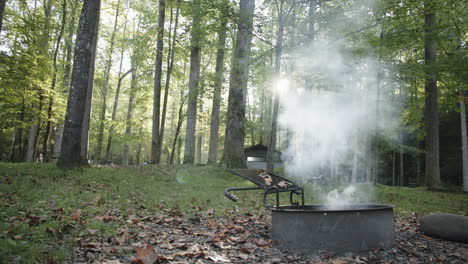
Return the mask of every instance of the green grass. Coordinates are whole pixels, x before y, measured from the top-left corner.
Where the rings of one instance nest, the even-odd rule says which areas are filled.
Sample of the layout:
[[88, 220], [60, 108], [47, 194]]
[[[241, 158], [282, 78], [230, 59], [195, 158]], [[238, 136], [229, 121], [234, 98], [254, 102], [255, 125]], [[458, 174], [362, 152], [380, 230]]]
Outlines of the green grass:
[[[54, 164], [22, 164], [0, 163], [0, 263], [20, 262], [29, 263], [37, 262], [46, 263], [49, 258], [58, 261], [66, 259], [73, 245], [90, 229], [99, 230], [97, 234], [102, 237], [114, 237], [118, 229], [129, 225], [126, 216], [133, 215], [147, 216], [157, 214], [162, 210], [171, 208], [181, 212], [188, 217], [211, 209], [220, 216], [234, 209], [241, 212], [259, 212], [264, 210], [261, 201], [261, 192], [255, 191], [235, 193], [240, 199], [236, 204], [222, 196], [226, 187], [246, 187], [252, 184], [215, 166], [149, 166], [126, 168], [88, 168], [72, 171], [59, 170]], [[361, 186], [365, 195], [359, 199], [370, 197], [373, 202], [395, 204], [397, 214], [404, 215], [414, 212], [420, 214], [439, 212], [466, 214], [468, 210], [468, 194], [439, 193], [429, 192], [422, 188], [400, 188], [381, 186], [374, 188], [367, 186]], [[306, 186], [306, 202], [318, 202], [317, 197], [330, 189]], [[104, 222], [94, 217], [112, 215], [119, 217], [114, 221]], [[79, 223], [69, 217], [79, 209], [82, 210]], [[282, 194], [282, 201], [287, 202], [287, 194]]]

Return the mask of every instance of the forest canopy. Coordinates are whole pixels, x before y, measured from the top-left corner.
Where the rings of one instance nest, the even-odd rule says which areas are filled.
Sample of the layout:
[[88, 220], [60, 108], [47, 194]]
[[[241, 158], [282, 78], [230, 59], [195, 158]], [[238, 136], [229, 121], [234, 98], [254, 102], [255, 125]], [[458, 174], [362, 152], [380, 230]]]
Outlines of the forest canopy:
[[0, 0], [0, 160], [14, 162], [56, 162], [64, 168], [86, 165], [195, 164], [219, 163], [228, 168], [247, 167], [244, 148], [261, 144], [268, 147], [265, 159], [268, 170], [273, 171], [280, 152], [285, 173], [307, 177], [356, 182], [376, 182], [392, 185], [426, 185], [437, 188], [445, 184], [461, 186], [468, 192], [468, 157], [465, 107], [467, 80], [467, 6], [462, 0], [201, 0]]

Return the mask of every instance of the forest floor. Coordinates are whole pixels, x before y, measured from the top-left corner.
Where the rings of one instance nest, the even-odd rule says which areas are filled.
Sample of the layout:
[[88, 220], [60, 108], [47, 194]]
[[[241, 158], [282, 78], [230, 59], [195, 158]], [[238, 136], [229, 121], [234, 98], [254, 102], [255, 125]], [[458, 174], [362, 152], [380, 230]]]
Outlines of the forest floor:
[[[62, 171], [53, 164], [22, 164], [0, 163], [0, 263], [160, 263], [384, 263], [468, 263], [468, 245], [424, 236], [419, 229], [418, 216], [433, 212], [468, 214], [468, 194], [429, 192], [422, 188], [404, 188], [377, 186], [368, 197], [373, 202], [395, 205], [396, 242], [392, 249], [355, 254], [336, 255], [332, 252], [323, 251], [313, 256], [305, 256], [283, 251], [269, 238], [271, 215], [261, 204], [260, 192], [238, 192], [239, 201], [234, 203], [223, 197], [223, 190], [228, 187], [250, 186], [249, 183], [214, 166], [146, 166], [126, 168], [89, 168], [73, 171]], [[311, 187], [306, 190], [308, 204], [313, 201], [318, 191]]]

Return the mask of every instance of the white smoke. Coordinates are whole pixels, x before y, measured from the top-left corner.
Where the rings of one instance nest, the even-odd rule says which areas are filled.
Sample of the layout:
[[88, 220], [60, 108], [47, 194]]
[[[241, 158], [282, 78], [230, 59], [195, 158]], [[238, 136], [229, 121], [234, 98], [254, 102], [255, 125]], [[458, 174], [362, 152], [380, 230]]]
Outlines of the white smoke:
[[[399, 124], [394, 103], [383, 100], [386, 91], [395, 90], [395, 84], [388, 78], [390, 70], [382, 63], [372, 56], [366, 55], [355, 56], [346, 39], [339, 41], [327, 39], [323, 35], [305, 50], [300, 50], [291, 56], [294, 60], [293, 64], [302, 76], [296, 80], [306, 80], [305, 82], [291, 81], [292, 87], [280, 96], [280, 109], [279, 121], [283, 138], [287, 138], [286, 149], [282, 149], [286, 175], [304, 181], [302, 182], [345, 184], [374, 181], [376, 176], [374, 142], [377, 131], [391, 131]], [[322, 199], [330, 203], [342, 202], [350, 199], [356, 191], [355, 186], [342, 192], [334, 191]]]

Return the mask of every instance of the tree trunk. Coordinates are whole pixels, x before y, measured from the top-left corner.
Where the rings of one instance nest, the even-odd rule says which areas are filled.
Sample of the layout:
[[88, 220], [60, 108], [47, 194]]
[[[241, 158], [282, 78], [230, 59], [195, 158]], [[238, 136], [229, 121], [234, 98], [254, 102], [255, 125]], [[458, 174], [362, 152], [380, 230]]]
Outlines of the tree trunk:
[[244, 121], [245, 119], [246, 95], [248, 80], [251, 45], [254, 12], [255, 6], [255, 0], [240, 0], [240, 6], [238, 24], [238, 29], [234, 53], [231, 64], [231, 70], [229, 88], [229, 93], [227, 117], [223, 159], [223, 164], [228, 168], [246, 168], [246, 163], [244, 150], [245, 128]]
[[195, 154], [196, 160], [195, 164], [202, 164], [202, 143], [203, 137], [202, 133], [199, 133], [196, 137], [196, 156]]
[[[106, 161], [111, 163], [112, 159], [111, 150], [112, 146], [112, 142], [114, 130], [114, 123], [116, 119], [116, 114], [117, 114], [119, 98], [120, 94], [121, 86], [123, 80], [128, 74], [132, 72], [132, 69], [131, 69], [122, 75], [121, 74], [121, 66], [119, 72], [119, 77], [115, 95], [114, 100], [113, 108], [112, 117], [111, 116], [112, 123], [109, 129], [109, 133], [108, 138], [106, 150]], [[121, 65], [122, 67], [122, 63], [123, 59], [121, 59]], [[121, 54], [122, 54], [123, 57], [123, 51]]]
[[[108, 139], [107, 143], [105, 159], [107, 162], [111, 162], [112, 158], [111, 154], [112, 142], [114, 130], [114, 121], [115, 123], [117, 113], [120, 93], [121, 89], [121, 85], [124, 78], [130, 73], [131, 73], [132, 69], [128, 70], [127, 72], [122, 75], [123, 60], [124, 60], [125, 45], [123, 45], [120, 52], [120, 60], [118, 78], [118, 82], [114, 98], [112, 115], [111, 118], [112, 122], [109, 129], [108, 134]], [[124, 24], [123, 38], [124, 40], [126, 36], [127, 22], [126, 20]]]
[[460, 107], [461, 127], [462, 147], [463, 163], [462, 161], [463, 169], [463, 190], [464, 192], [468, 192], [468, 149], [467, 136], [466, 117], [465, 98], [464, 91], [460, 89]]
[[[136, 93], [138, 79], [136, 67], [137, 67], [136, 62], [135, 54], [134, 54], [131, 59], [131, 63], [133, 71], [132, 70], [132, 75], [130, 91], [128, 107], [126, 122], [126, 127], [125, 134], [127, 139], [128, 139], [130, 135], [132, 130], [132, 126], [134, 107], [134, 101]], [[129, 164], [129, 146], [126, 142], [126, 144], [124, 144], [124, 149], [123, 153], [122, 164], [124, 166], [128, 166]]]
[[29, 130], [28, 138], [28, 142], [26, 154], [25, 159], [26, 162], [33, 162], [34, 160], [35, 149], [34, 144], [35, 146], [35, 141], [37, 129], [37, 118], [35, 118], [32, 120], [32, 124], [30, 129]]
[[[276, 147], [278, 123], [279, 101], [279, 94], [274, 95], [273, 111], [271, 127], [269, 144], [267, 154], [267, 168], [266, 166], [267, 171], [274, 172], [274, 155]], [[276, 43], [275, 48], [275, 59], [274, 72], [276, 79], [274, 85], [279, 86], [279, 79], [281, 75], [281, 58], [283, 50], [283, 43], [284, 25], [283, 12], [284, 0], [280, 0], [280, 3], [278, 13], [278, 27]]]
[[396, 158], [395, 151], [393, 151], [392, 160], [392, 186], [395, 186], [396, 184], [396, 172], [395, 174], [396, 168], [395, 162], [396, 164], [395, 160]]
[[87, 103], [88, 94], [92, 94], [94, 74], [94, 67], [98, 30], [100, 7], [100, 0], [85, 0], [83, 6], [79, 21], [79, 25], [77, 35], [75, 49], [75, 54], [71, 84], [67, 107], [62, 144], [61, 155], [59, 166], [66, 168], [75, 168], [80, 166], [84, 162], [81, 155], [83, 150], [82, 141], [82, 136], [83, 130], [87, 128], [84, 123], [85, 119], [90, 117], [85, 108], [90, 107]]
[[98, 163], [101, 159], [101, 155], [103, 143], [104, 131], [104, 125], [106, 117], [107, 101], [108, 89], [110, 76], [110, 72], [112, 64], [113, 53], [115, 42], [115, 36], [117, 29], [120, 7], [120, 0], [118, 0], [117, 5], [117, 9], [115, 14], [114, 25], [110, 40], [110, 45], [108, 53], [108, 57], [104, 74], [104, 81], [102, 93], [102, 106], [100, 115], [98, 135], [97, 144], [96, 156], [95, 158]]
[[[165, 85], [165, 90], [163, 102], [162, 116], [161, 118], [160, 137], [159, 142], [160, 142], [158, 151], [158, 155], [161, 156], [162, 150], [162, 146], [164, 143], [165, 126], [166, 120], [167, 105], [170, 85], [171, 76], [172, 74], [175, 54], [175, 50], [177, 34], [178, 24], [180, 9], [180, 0], [178, 0], [177, 5], [175, 21], [173, 32], [172, 43], [169, 47], [168, 57], [167, 66], [167, 71]], [[170, 24], [172, 25], [172, 9], [171, 14]], [[171, 38], [171, 33], [169, 30], [169, 41]]]
[[51, 156], [52, 159], [56, 160], [58, 159], [60, 154], [61, 146], [63, 135], [63, 126], [62, 124], [58, 124], [55, 131], [55, 136], [54, 143]]
[[[70, 16], [71, 18], [69, 22], [68, 31], [67, 35], [64, 39], [65, 53], [65, 63], [62, 84], [63, 91], [68, 91], [70, 87], [71, 77], [71, 67], [73, 48], [73, 37], [75, 30], [76, 26], [75, 19], [77, 10], [77, 6], [76, 2], [73, 6], [73, 2], [69, 2], [72, 4], [72, 8]], [[59, 124], [56, 129], [54, 140], [54, 145], [51, 157], [53, 159], [58, 160], [60, 155], [63, 136], [63, 131], [64, 129], [63, 124]]]
[[7, 0], [0, 0], [0, 32], [2, 31], [3, 23], [4, 12], [5, 10]]
[[400, 181], [400, 186], [404, 186], [404, 154], [403, 149], [401, 143], [400, 146], [399, 152], [400, 156], [399, 158], [400, 164], [400, 178], [399, 183]]
[[152, 134], [151, 149], [151, 153], [150, 164], [160, 164], [160, 147], [162, 142], [160, 142], [160, 117], [161, 85], [162, 73], [163, 51], [163, 37], [164, 33], [165, 11], [165, 0], [159, 0], [159, 11], [158, 26], [157, 43], [156, 58], [155, 67], [154, 82], [153, 113]]
[[[180, 107], [179, 105], [178, 115], [178, 119], [176, 128], [173, 142], [172, 146], [172, 150], [170, 155], [169, 164], [174, 164], [174, 157], [176, 150], [176, 145], [178, 141], [178, 136], [179, 138], [181, 128], [185, 117], [185, 114], [183, 113], [183, 109], [186, 97], [181, 92]], [[182, 144], [179, 144], [178, 152], [177, 152], [180, 157], [180, 145]]]
[[424, 115], [426, 138], [426, 184], [431, 188], [436, 188], [440, 186], [439, 146], [439, 128], [438, 105], [437, 76], [436, 70], [434, 68], [436, 61], [436, 51], [437, 45], [436, 40], [437, 34], [436, 29], [435, 8], [434, 1], [426, 0], [424, 9], [425, 13], [425, 60], [426, 70], [425, 93], [425, 107]]
[[[137, 165], [141, 164], [141, 156], [142, 148], [142, 144], [141, 140], [138, 144], [137, 150], [136, 152], [135, 165]], [[139, 134], [141, 134], [143, 130], [142, 125], [139, 130]]]
[[227, 17], [223, 16], [223, 17], [220, 23], [220, 27], [218, 31], [218, 47], [216, 59], [216, 65], [213, 96], [212, 107], [211, 119], [210, 124], [210, 131], [209, 152], [208, 163], [212, 164], [217, 163], [218, 146], [219, 136], [219, 125], [220, 111], [221, 95], [223, 83], [224, 61], [226, 40], [227, 30]]
[[184, 156], [183, 163], [186, 164], [190, 164], [194, 163], [196, 121], [197, 107], [198, 87], [200, 71], [200, 66], [201, 48], [200, 44], [201, 38], [201, 30], [200, 26], [201, 20], [201, 0], [194, 0], [193, 5], [193, 19], [191, 33], [191, 55], [190, 60], [189, 87], [187, 111], [187, 117], [186, 132]]
[[[53, 74], [52, 78], [51, 91], [55, 91], [57, 80], [58, 68], [57, 64], [58, 56], [60, 45], [62, 39], [67, 17], [67, 0], [63, 0], [62, 9], [62, 18], [60, 30], [56, 42], [53, 58]], [[54, 94], [49, 99], [46, 128], [44, 134], [42, 150], [44, 161], [48, 162], [49, 160], [48, 148], [51, 129], [53, 108], [54, 100]]]

